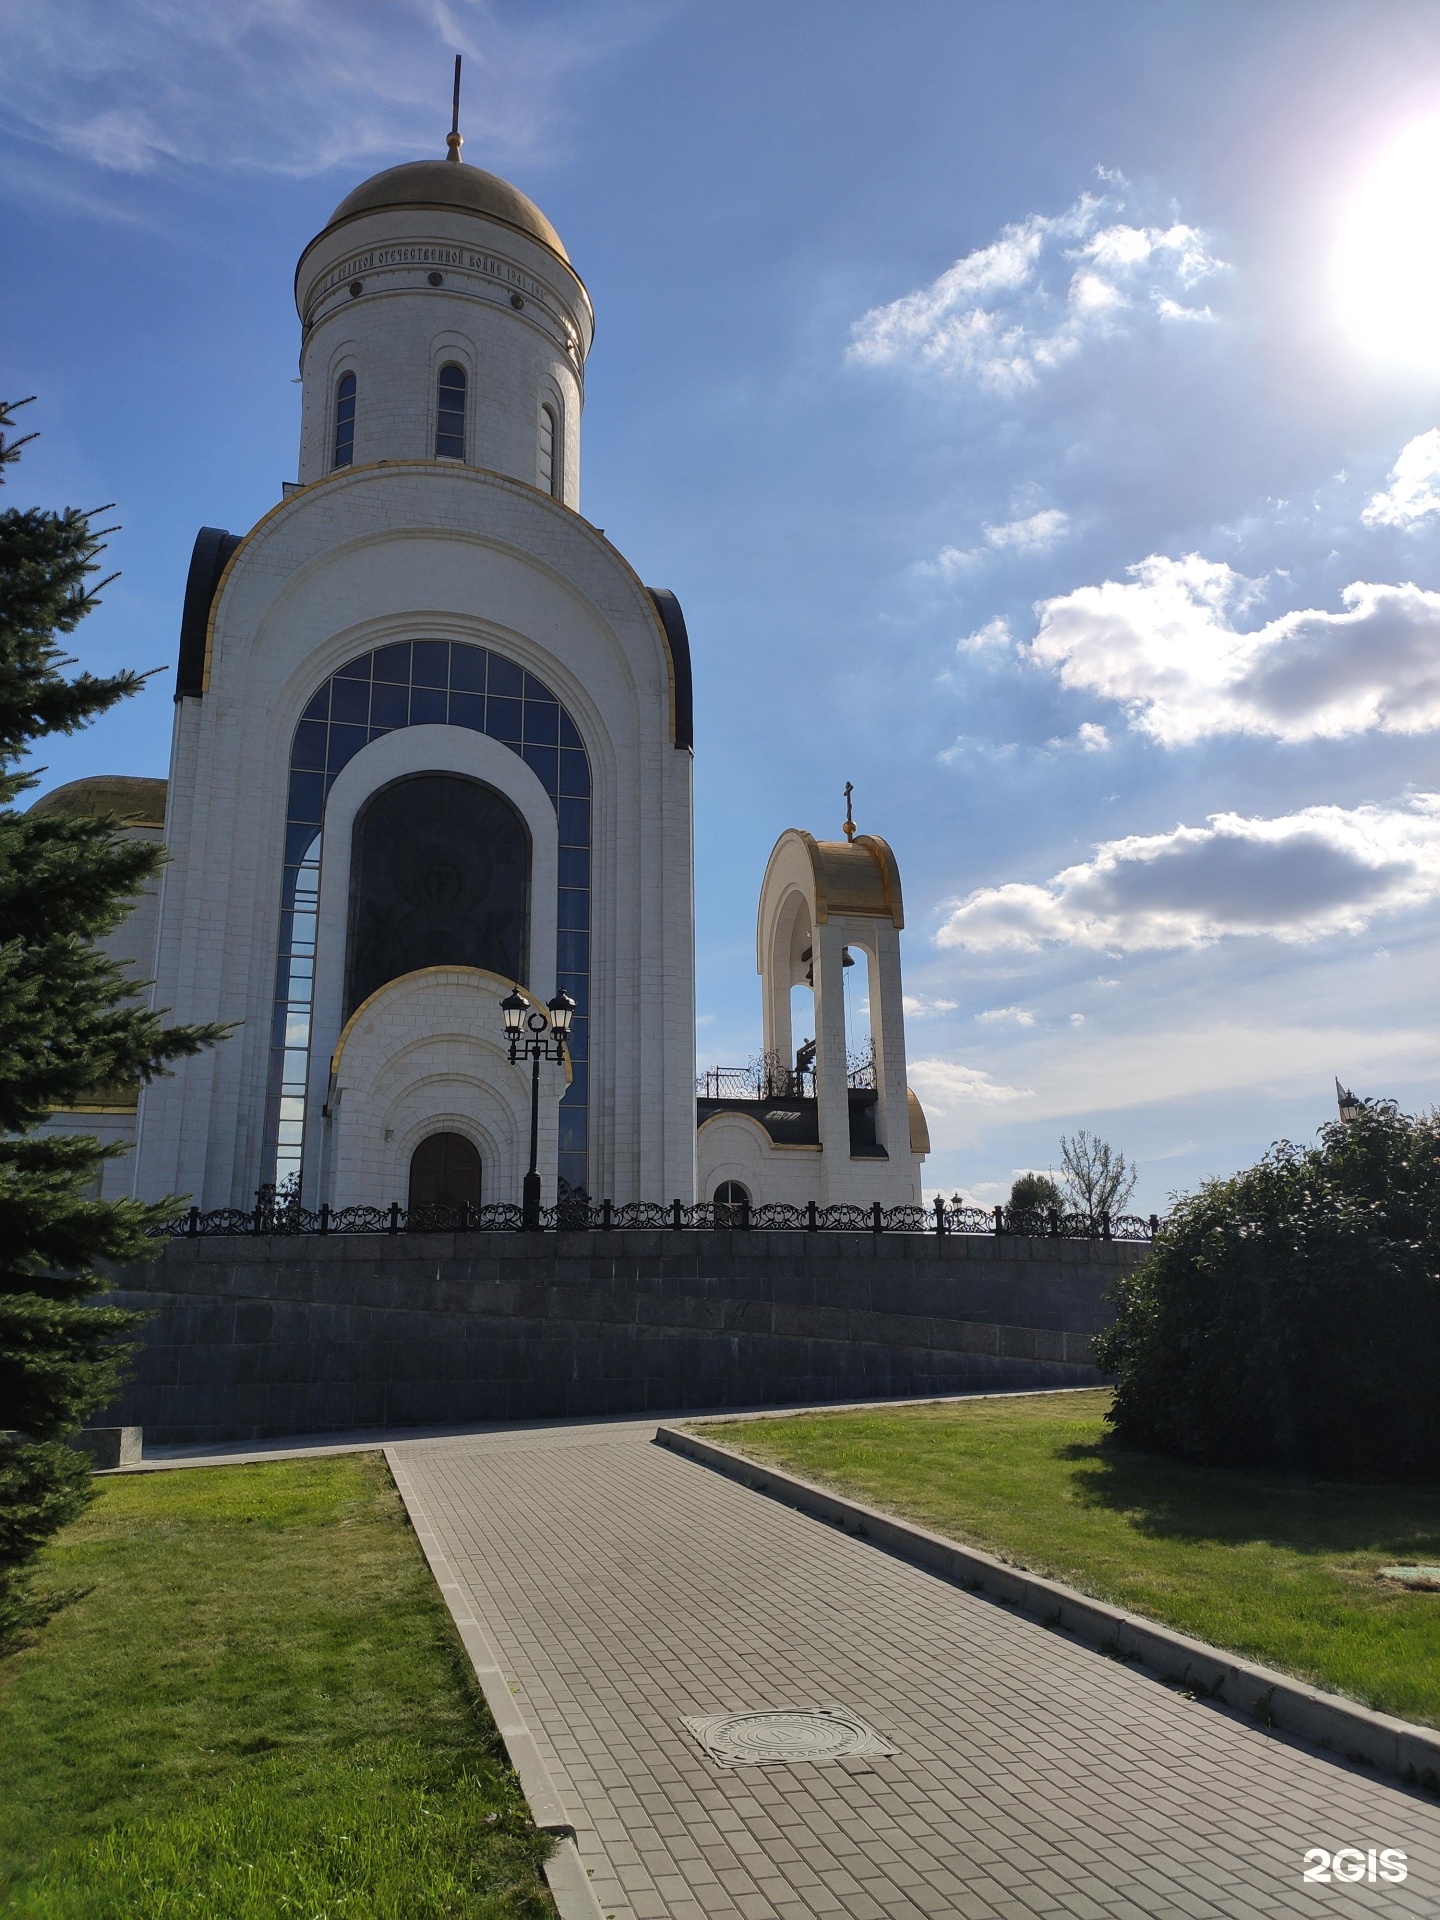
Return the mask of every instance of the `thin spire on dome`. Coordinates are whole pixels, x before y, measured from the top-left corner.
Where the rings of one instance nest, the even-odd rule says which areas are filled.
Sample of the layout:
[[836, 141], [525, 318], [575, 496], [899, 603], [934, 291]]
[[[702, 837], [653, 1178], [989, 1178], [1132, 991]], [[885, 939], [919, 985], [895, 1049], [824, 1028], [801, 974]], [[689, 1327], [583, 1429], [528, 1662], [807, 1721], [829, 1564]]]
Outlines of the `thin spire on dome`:
[[446, 139], [447, 150], [446, 160], [460, 163], [463, 140], [459, 130], [460, 96], [462, 57], [458, 52], [455, 58], [452, 118], [452, 128]]
[[852, 804], [853, 784], [847, 780], [844, 790], [846, 805], [846, 817], [843, 828], [848, 843], [852, 843], [858, 829], [853, 819]]

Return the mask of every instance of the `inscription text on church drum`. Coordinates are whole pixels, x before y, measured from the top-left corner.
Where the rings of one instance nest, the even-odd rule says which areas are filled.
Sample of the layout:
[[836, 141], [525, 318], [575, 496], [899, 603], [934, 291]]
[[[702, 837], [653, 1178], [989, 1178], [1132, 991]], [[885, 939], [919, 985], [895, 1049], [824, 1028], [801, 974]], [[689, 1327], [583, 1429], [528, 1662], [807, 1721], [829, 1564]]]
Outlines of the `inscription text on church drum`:
[[434, 243], [417, 243], [371, 249], [345, 260], [326, 275], [318, 290], [321, 295], [368, 272], [411, 265], [418, 266], [446, 265], [482, 273], [522, 289], [538, 300], [546, 292], [537, 281], [501, 259], [468, 249]]

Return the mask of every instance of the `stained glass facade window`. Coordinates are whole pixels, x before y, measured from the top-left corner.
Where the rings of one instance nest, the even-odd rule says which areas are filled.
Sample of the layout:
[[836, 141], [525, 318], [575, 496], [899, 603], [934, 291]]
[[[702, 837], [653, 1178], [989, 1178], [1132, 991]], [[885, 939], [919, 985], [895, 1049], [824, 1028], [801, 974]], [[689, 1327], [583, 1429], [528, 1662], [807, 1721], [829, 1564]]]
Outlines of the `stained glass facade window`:
[[278, 1188], [298, 1187], [306, 1132], [316, 932], [324, 805], [334, 778], [355, 754], [381, 735], [412, 724], [447, 724], [485, 733], [523, 758], [542, 783], [555, 809], [559, 831], [556, 980], [577, 1002], [570, 1043], [574, 1075], [560, 1105], [559, 1168], [562, 1193], [587, 1187], [590, 935], [591, 921], [591, 774], [583, 739], [567, 710], [539, 679], [497, 653], [469, 644], [424, 640], [388, 646], [361, 656], [338, 671], [314, 695], [297, 725], [291, 753], [279, 940], [265, 1135], [265, 1167]]

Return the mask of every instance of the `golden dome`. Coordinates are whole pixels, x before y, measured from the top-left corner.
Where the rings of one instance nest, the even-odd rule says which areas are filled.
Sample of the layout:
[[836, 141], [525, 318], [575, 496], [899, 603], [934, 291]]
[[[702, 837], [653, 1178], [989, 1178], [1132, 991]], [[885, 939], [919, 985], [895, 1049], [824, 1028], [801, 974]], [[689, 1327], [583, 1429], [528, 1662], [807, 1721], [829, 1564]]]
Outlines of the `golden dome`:
[[897, 929], [903, 927], [903, 903], [897, 861], [888, 843], [878, 836], [860, 834], [852, 841], [820, 841], [801, 831], [811, 862], [814, 878], [816, 921], [825, 922], [831, 914], [850, 913], [890, 919]]
[[29, 811], [37, 815], [59, 815], [80, 818], [114, 814], [123, 825], [138, 828], [163, 828], [168, 783], [163, 779], [132, 776], [98, 775], [75, 780], [53, 790], [33, 803]]
[[379, 172], [353, 190], [336, 208], [326, 230], [361, 214], [393, 208], [445, 208], [473, 213], [502, 223], [541, 243], [569, 266], [569, 256], [554, 226], [531, 200], [506, 180], [471, 164], [436, 159], [404, 163]]

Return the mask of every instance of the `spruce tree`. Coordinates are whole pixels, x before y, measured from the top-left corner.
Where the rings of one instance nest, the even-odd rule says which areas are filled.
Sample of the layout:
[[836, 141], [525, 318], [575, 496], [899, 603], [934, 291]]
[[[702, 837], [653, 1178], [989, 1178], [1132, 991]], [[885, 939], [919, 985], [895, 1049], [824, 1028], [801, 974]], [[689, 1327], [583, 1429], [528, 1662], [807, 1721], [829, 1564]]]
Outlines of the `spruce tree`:
[[[80, 1510], [89, 1498], [88, 1463], [65, 1439], [118, 1391], [127, 1350], [121, 1338], [140, 1317], [95, 1303], [108, 1286], [96, 1263], [136, 1259], [147, 1251], [147, 1229], [173, 1211], [173, 1202], [154, 1205], [92, 1198], [101, 1162], [122, 1149], [85, 1136], [36, 1133], [37, 1123], [98, 1087], [136, 1086], [221, 1036], [215, 1027], [169, 1027], [144, 1005], [134, 983], [94, 942], [117, 925], [165, 856], [159, 846], [117, 838], [118, 819], [31, 815], [14, 804], [39, 778], [23, 764], [34, 743], [49, 734], [74, 732], [139, 689], [144, 677], [128, 671], [104, 678], [81, 672], [59, 644], [97, 604], [103, 533], [83, 510], [0, 510], [0, 1639], [26, 1617], [24, 1565], [56, 1528]], [[15, 404], [0, 402], [0, 480], [34, 434], [13, 438]]]

